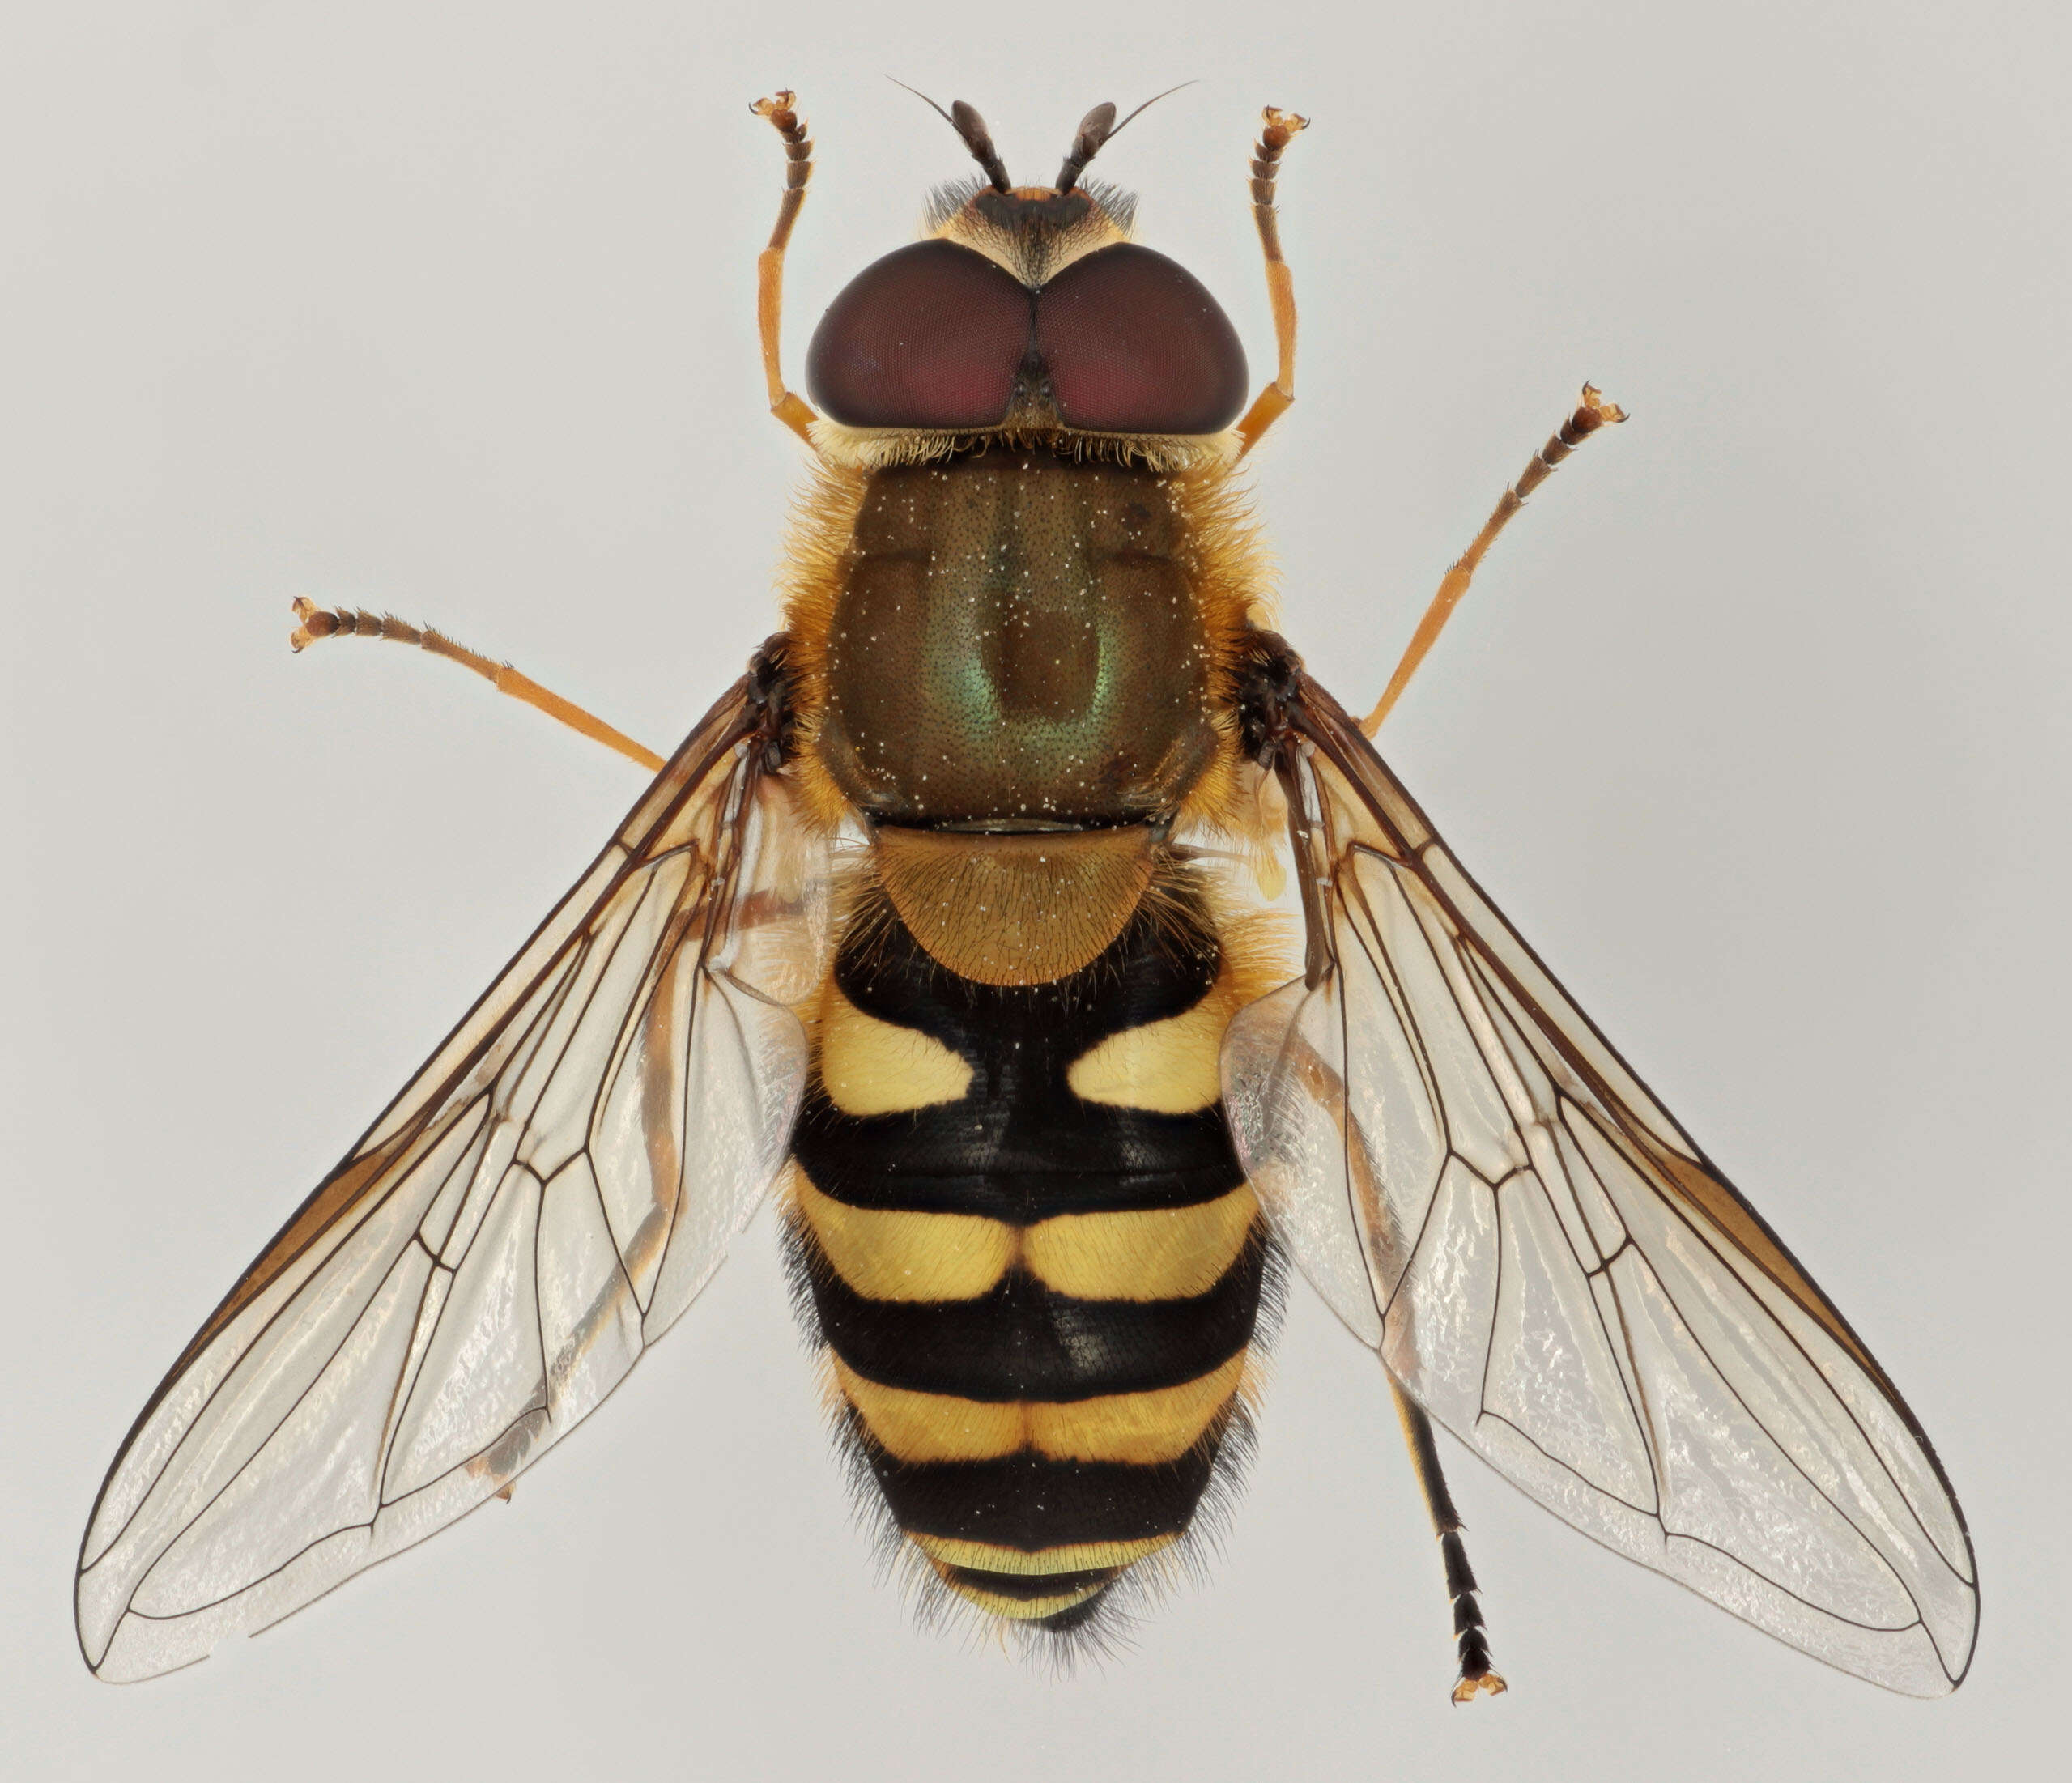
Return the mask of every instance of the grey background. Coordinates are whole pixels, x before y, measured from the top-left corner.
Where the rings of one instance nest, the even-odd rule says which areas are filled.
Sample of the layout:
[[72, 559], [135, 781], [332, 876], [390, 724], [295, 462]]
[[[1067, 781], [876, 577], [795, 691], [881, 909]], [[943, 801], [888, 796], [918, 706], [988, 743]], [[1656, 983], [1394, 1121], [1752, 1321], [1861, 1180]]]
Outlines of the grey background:
[[[0, 1768], [9, 1777], [1927, 1777], [2004, 1773], [2057, 1751], [2067, 1459], [2063, 1364], [2067, 41], [2059, 9], [1972, 5], [606, 6], [226, 4], [40, 8], [11, 25], [0, 77]], [[752, 329], [753, 261], [777, 190], [778, 147], [744, 103], [795, 86], [821, 144], [792, 264], [792, 366], [821, 305], [866, 260], [908, 236], [925, 187], [964, 170], [939, 122], [880, 77], [969, 98], [991, 119], [1018, 177], [1046, 178], [1088, 105], [1202, 78], [1138, 121], [1100, 169], [1144, 194], [1142, 237], [1192, 266], [1270, 361], [1243, 165], [1261, 102], [1311, 113], [1284, 185], [1304, 324], [1300, 401], [1257, 467], [1283, 572], [1287, 632], [1350, 703], [1376, 691], [1435, 580], [1587, 376], [1635, 412], [1517, 524], [1382, 742], [1462, 857], [1779, 1228], [1875, 1347], [1936, 1438], [1976, 1533], [1986, 1593], [1978, 1662], [1954, 1700], [1911, 1704], [1853, 1683], [1592, 1547], [1462, 1457], [1454, 1471], [1511, 1696], [1450, 1710], [1437, 1561], [1372, 1364], [1297, 1291], [1268, 1408], [1262, 1453], [1211, 1585], [1181, 1594], [1105, 1669], [1061, 1680], [917, 1632], [879, 1585], [823, 1440], [766, 1222], [699, 1308], [566, 1452], [500, 1506], [198, 1670], [114, 1690], [80, 1666], [69, 1628], [69, 1577], [95, 1487], [125, 1428], [190, 1330], [591, 855], [640, 776], [452, 670], [384, 647], [284, 648], [291, 595], [394, 608], [512, 660], [657, 747], [670, 747], [775, 622], [768, 589], [799, 452], [764, 416]]]

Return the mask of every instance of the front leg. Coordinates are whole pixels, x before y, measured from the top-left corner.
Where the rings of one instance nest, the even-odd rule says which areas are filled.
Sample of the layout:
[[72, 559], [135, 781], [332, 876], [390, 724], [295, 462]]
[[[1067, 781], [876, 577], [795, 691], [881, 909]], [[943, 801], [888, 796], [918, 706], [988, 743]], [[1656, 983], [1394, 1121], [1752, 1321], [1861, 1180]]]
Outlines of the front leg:
[[768, 120], [784, 139], [787, 160], [786, 187], [770, 241], [758, 259], [758, 320], [762, 355], [772, 415], [811, 445], [811, 425], [818, 417], [808, 402], [786, 387], [781, 365], [781, 329], [784, 262], [791, 233], [802, 206], [812, 168], [812, 145], [803, 121], [795, 109], [796, 94], [783, 89], [751, 107], [756, 115]]
[[1296, 315], [1291, 273], [1283, 257], [1278, 229], [1275, 186], [1280, 155], [1293, 137], [1308, 126], [1308, 118], [1270, 107], [1264, 109], [1264, 127], [1252, 162], [1251, 189], [1255, 219], [1262, 249], [1276, 337], [1277, 368], [1275, 379], [1263, 387], [1238, 426], [1240, 456], [1249, 452], [1266, 430], [1293, 403]]

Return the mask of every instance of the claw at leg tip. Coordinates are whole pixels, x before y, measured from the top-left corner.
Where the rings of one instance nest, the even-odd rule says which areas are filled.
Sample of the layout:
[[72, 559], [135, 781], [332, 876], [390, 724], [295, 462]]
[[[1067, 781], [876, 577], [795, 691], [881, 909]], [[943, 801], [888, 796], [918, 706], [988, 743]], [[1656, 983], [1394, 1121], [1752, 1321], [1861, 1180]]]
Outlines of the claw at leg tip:
[[1605, 399], [1601, 390], [1595, 385], [1586, 383], [1582, 389], [1581, 401], [1584, 408], [1597, 415], [1603, 423], [1614, 425], [1628, 419], [1627, 412], [1617, 403]]
[[1492, 1670], [1474, 1678], [1461, 1677], [1453, 1689], [1451, 1700], [1456, 1706], [1465, 1704], [1483, 1695], [1493, 1696], [1508, 1691], [1508, 1684], [1503, 1677]]
[[296, 597], [291, 603], [291, 611], [298, 623], [291, 632], [289, 641], [291, 652], [299, 653], [308, 646], [338, 630], [338, 620], [329, 611], [319, 608], [306, 597]]

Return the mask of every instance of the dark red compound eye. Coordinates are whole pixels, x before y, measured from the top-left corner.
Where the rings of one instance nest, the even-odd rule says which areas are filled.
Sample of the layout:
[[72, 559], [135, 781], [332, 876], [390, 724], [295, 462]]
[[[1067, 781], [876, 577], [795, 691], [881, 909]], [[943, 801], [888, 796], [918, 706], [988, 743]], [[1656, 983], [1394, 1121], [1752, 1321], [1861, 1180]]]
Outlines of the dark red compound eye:
[[1073, 262], [1037, 295], [1036, 334], [1061, 419], [1070, 427], [1110, 432], [1206, 434], [1227, 427], [1242, 411], [1249, 384], [1246, 358], [1236, 330], [1207, 288], [1176, 262], [1144, 247], [1121, 243]]
[[1016, 373], [1029, 348], [1032, 336], [1031, 295], [1017, 279], [976, 252], [945, 240], [931, 239], [894, 251], [867, 266], [836, 296], [814, 333], [806, 360], [808, 389], [821, 411], [838, 423], [861, 428], [983, 428], [1000, 423], [1010, 407]]

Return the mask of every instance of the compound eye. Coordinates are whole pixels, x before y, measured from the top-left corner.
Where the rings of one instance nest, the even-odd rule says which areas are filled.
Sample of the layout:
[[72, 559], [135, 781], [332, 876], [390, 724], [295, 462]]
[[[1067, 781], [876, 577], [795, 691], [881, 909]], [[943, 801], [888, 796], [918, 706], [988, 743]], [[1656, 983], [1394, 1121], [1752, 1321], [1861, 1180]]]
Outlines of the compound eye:
[[933, 239], [898, 249], [867, 266], [836, 297], [814, 333], [806, 360], [808, 389], [819, 410], [837, 423], [858, 427], [976, 428], [998, 425], [1009, 409], [1017, 372], [1029, 348], [1032, 326], [1029, 292], [1010, 274], [970, 249]]
[[1206, 434], [1226, 428], [1240, 415], [1247, 394], [1248, 369], [1243, 347], [1230, 321], [1205, 287], [1176, 262], [1134, 244], [1120, 244], [1098, 251], [1071, 264], [1037, 295], [1036, 331], [1061, 418], [1069, 426], [1092, 431], [1138, 433]]

